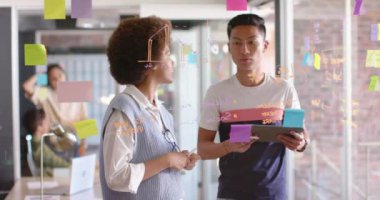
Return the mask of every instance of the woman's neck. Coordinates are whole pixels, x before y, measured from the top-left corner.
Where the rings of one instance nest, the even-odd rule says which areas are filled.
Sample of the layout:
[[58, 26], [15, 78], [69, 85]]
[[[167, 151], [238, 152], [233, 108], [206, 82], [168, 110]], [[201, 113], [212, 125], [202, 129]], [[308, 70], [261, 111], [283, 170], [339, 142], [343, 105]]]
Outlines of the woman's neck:
[[145, 81], [145, 82], [139, 85], [137, 85], [135, 86], [139, 89], [152, 105], [156, 105], [154, 99], [155, 99], [156, 91], [158, 86], [155, 82], [151, 81]]

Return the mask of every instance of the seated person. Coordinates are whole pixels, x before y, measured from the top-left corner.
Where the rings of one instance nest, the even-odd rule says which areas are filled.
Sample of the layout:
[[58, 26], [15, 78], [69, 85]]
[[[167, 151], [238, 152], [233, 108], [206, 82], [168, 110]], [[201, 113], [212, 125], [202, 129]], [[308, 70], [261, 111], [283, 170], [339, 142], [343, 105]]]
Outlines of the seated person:
[[[27, 111], [23, 117], [23, 124], [28, 133], [31, 133], [33, 136], [32, 143], [33, 159], [37, 167], [40, 167], [41, 145], [40, 147], [41, 136], [45, 133], [48, 133], [50, 129], [50, 123], [43, 109], [33, 109], [28, 111]], [[66, 157], [65, 159], [64, 152], [60, 153], [54, 151], [51, 145], [49, 145], [48, 140], [45, 139], [45, 143], [43, 149], [44, 159], [43, 157], [44, 171], [44, 175], [51, 176], [52, 174], [52, 169], [55, 168], [70, 167], [70, 157]]]

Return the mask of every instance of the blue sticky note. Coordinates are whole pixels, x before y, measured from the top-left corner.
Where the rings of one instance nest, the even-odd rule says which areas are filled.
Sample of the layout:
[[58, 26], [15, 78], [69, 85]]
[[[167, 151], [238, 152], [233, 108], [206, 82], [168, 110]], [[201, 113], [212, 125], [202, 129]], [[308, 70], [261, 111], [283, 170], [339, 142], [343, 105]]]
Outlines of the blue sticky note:
[[304, 115], [304, 110], [302, 109], [285, 109], [284, 114], [284, 116], [283, 127], [290, 128], [301, 128], [303, 127]]
[[189, 55], [188, 53], [188, 63], [191, 64], [196, 64], [196, 55], [194, 53], [190, 53]]
[[302, 66], [306, 67], [308, 63], [309, 55], [309, 53], [306, 53], [303, 60], [302, 65]]
[[47, 74], [39, 74], [38, 73], [37, 78], [36, 84], [39, 86], [46, 86], [48, 83], [48, 78]]
[[231, 126], [230, 135], [230, 142], [250, 142], [251, 131], [251, 127], [253, 127], [249, 124], [232, 124]]

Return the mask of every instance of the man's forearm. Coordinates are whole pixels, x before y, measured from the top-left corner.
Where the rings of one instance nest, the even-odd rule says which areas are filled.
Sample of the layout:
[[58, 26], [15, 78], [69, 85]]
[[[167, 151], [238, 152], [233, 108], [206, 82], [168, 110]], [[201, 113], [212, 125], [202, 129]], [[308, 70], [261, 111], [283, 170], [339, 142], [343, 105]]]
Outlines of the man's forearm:
[[223, 156], [229, 153], [229, 152], [225, 144], [226, 143], [219, 143], [209, 142], [203, 141], [205, 142], [201, 142], [198, 146], [198, 152], [202, 159], [203, 160], [211, 159], [215, 159]]

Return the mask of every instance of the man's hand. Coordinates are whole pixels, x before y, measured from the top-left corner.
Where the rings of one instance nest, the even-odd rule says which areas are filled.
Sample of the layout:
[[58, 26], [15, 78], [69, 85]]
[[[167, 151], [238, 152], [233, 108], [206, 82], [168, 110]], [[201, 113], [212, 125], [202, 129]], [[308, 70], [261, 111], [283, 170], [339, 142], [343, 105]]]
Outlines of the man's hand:
[[279, 134], [277, 137], [277, 139], [281, 141], [287, 148], [293, 151], [302, 149], [306, 143], [303, 132], [302, 133], [298, 133], [293, 131], [290, 131], [290, 133]]
[[250, 142], [243, 142], [233, 143], [228, 140], [223, 142], [222, 144], [224, 147], [227, 153], [235, 152], [242, 153], [246, 152], [254, 142], [256, 142], [259, 138], [256, 136], [252, 136]]

